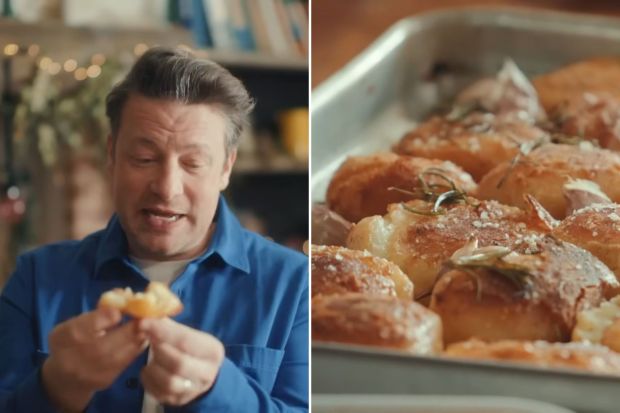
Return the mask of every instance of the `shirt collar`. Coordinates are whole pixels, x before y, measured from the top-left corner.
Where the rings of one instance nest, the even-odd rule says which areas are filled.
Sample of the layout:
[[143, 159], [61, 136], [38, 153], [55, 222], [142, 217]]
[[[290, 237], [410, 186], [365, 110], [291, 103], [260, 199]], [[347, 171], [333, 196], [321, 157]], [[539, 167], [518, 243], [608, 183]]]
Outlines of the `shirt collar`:
[[[248, 259], [243, 228], [228, 206], [223, 196], [220, 195], [214, 221], [216, 225], [215, 231], [208, 247], [204, 253], [191, 261], [195, 263], [201, 263], [213, 255], [217, 255], [226, 263], [246, 273], [250, 273], [250, 267]], [[104, 266], [111, 262], [117, 262], [129, 263], [127, 238], [115, 213], [104, 230], [97, 249], [95, 264], [95, 277], [99, 277]]]

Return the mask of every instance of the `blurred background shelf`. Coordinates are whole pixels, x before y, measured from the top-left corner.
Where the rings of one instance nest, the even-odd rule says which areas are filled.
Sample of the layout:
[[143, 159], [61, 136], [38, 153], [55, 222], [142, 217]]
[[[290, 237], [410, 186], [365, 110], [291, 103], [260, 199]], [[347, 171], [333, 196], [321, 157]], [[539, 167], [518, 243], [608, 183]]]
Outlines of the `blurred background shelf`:
[[255, 157], [251, 158], [241, 157], [237, 159], [234, 169], [234, 174], [254, 174], [267, 175], [274, 174], [307, 175], [308, 171], [308, 163], [299, 161], [285, 155], [281, 155], [272, 159], [265, 160]]
[[[72, 27], [56, 21], [36, 23], [27, 23], [8, 18], [0, 18], [0, 44], [37, 44], [40, 48], [59, 60], [75, 57], [76, 50], [84, 56], [96, 53], [115, 53], [134, 50], [137, 45], [143, 44], [151, 46], [195, 47], [192, 33], [185, 28], [172, 25], [156, 28], [146, 28]], [[267, 52], [228, 50], [212, 48], [194, 49], [196, 55], [213, 60], [225, 66], [233, 66], [253, 69], [276, 70], [307, 71], [309, 59], [298, 56], [274, 55]]]

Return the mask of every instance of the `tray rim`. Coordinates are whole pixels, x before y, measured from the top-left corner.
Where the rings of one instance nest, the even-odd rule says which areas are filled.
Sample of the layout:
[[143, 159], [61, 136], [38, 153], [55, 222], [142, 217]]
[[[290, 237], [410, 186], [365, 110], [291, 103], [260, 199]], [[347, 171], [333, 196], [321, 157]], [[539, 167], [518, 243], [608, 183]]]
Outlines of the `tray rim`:
[[403, 29], [417, 26], [421, 28], [428, 25], [436, 25], [457, 18], [461, 19], [466, 18], [476, 22], [498, 27], [504, 25], [496, 19], [500, 17], [527, 20], [531, 22], [545, 21], [545, 29], [550, 31], [553, 27], [566, 29], [566, 25], [573, 23], [579, 23], [581, 27], [570, 26], [573, 31], [588, 31], [593, 30], [601, 36], [605, 31], [614, 30], [620, 37], [620, 17], [605, 16], [576, 12], [540, 9], [521, 6], [480, 6], [466, 6], [430, 11], [408, 16], [396, 21], [357, 55], [312, 90], [311, 97], [312, 114], [330, 101], [332, 97], [356, 82], [365, 72], [364, 68], [370, 66], [380, 55], [385, 54], [385, 46], [402, 37]]
[[[431, 407], [448, 408], [456, 408], [460, 407], [470, 411], [477, 408], [492, 409], [521, 409], [549, 413], [574, 413], [574, 411], [557, 405], [541, 401], [519, 397], [484, 395], [439, 395], [381, 394], [352, 394], [348, 393], [338, 394], [320, 394], [313, 394], [312, 407], [329, 408], [357, 407], [364, 406], [374, 407], [381, 406], [410, 408], [427, 408]], [[352, 401], [346, 401], [349, 397]], [[505, 406], [512, 403], [513, 406]], [[407, 405], [401, 403], [409, 403]]]
[[400, 360], [404, 363], [422, 363], [432, 365], [440, 365], [457, 368], [474, 368], [497, 372], [512, 372], [535, 373], [543, 376], [582, 379], [603, 381], [618, 384], [620, 380], [620, 376], [603, 373], [594, 373], [585, 371], [530, 365], [523, 363], [515, 363], [492, 360], [485, 360], [443, 357], [439, 355], [430, 355], [424, 356], [405, 353], [401, 351], [358, 345], [327, 342], [314, 342], [312, 344], [312, 358], [316, 354], [323, 353], [334, 355], [344, 355], [348, 357], [370, 358], [393, 360]]

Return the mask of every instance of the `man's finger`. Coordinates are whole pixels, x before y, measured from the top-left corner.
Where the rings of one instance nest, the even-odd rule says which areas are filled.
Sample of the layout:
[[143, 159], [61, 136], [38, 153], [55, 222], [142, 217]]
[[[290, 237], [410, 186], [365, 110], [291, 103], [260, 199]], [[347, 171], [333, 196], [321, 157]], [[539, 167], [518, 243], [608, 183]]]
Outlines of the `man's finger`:
[[168, 343], [183, 352], [200, 359], [211, 359], [222, 360], [224, 351], [221, 342], [211, 335], [207, 333], [193, 329], [168, 318], [162, 319], [143, 319], [138, 322], [138, 329], [145, 332], [154, 344], [162, 342]]
[[76, 327], [95, 334], [109, 329], [119, 324], [122, 318], [121, 312], [117, 309], [104, 307], [105, 308], [98, 308], [92, 311], [82, 314], [75, 319]]
[[178, 349], [169, 344], [164, 342], [160, 342], [151, 347], [153, 358], [150, 362], [160, 366], [170, 374], [193, 379], [200, 378], [204, 385], [208, 384], [213, 380], [207, 380], [206, 377], [216, 377], [218, 366], [213, 363], [207, 362], [182, 352]]
[[70, 340], [86, 341], [103, 334], [106, 330], [115, 326], [121, 321], [122, 315], [118, 310], [109, 308], [101, 308], [85, 313], [70, 319], [58, 325], [55, 329], [55, 334], [59, 337], [63, 337], [63, 342], [65, 339]]
[[108, 364], [112, 366], [122, 366], [127, 365], [146, 349], [148, 342], [145, 334], [137, 331], [133, 322], [129, 322], [109, 332], [98, 340], [97, 346], [99, 346], [97, 354], [103, 358], [102, 363]]
[[194, 398], [193, 394], [189, 394], [188, 389], [182, 385], [187, 380], [180, 376], [172, 375], [160, 366], [154, 363], [149, 363], [142, 371], [141, 376], [142, 382], [145, 390], [161, 403], [174, 405], [182, 403], [186, 397], [188, 401]]

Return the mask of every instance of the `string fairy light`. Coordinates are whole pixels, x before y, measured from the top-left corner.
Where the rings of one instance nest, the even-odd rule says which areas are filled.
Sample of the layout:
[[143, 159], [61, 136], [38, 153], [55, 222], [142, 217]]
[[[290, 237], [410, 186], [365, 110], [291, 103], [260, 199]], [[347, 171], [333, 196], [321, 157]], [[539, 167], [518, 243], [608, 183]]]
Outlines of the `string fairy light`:
[[61, 70], [61, 64], [58, 62], [56, 62], [52, 61], [48, 67], [47, 69], [48, 71], [51, 75], [55, 75], [59, 73]]
[[63, 67], [66, 72], [71, 72], [75, 71], [78, 66], [78, 64], [76, 60], [74, 59], [69, 59], [65, 61]]
[[148, 49], [149, 48], [146, 44], [142, 43], [139, 43], [134, 46], [134, 53], [136, 56], [140, 56], [145, 53]]
[[86, 79], [88, 75], [87, 74], [87, 69], [83, 67], [80, 67], [75, 70], [74, 75], [75, 79], [79, 81], [82, 81]]
[[42, 57], [39, 62], [39, 68], [42, 70], [47, 70], [50, 64], [51, 66], [52, 62], [52, 59], [46, 56], [44, 57]]
[[13, 43], [8, 43], [10, 44], [5, 45], [4, 50], [4, 54], [7, 56], [12, 56], [16, 55], [19, 51], [19, 47], [17, 44]]
[[40, 46], [36, 44], [31, 44], [33, 45], [28, 46], [27, 51], [28, 55], [32, 57], [36, 57], [39, 54], [40, 50]]
[[104, 54], [100, 53], [97, 53], [93, 55], [90, 60], [92, 65], [101, 66], [106, 62], [106, 58]]
[[[30, 57], [35, 59], [36, 64], [40, 70], [44, 71], [53, 76], [59, 75], [63, 71], [68, 74], [72, 74], [77, 81], [82, 81], [88, 78], [94, 79], [100, 76], [103, 71], [102, 66], [106, 63], [107, 59], [106, 55], [100, 52], [90, 55], [90, 64], [80, 67], [77, 59], [70, 57], [63, 61], [54, 61], [52, 57], [42, 54], [41, 46], [35, 43], [28, 45], [21, 45], [14, 43], [8, 43], [3, 46], [0, 44], [4, 55], [9, 57], [21, 55]], [[146, 43], [136, 43], [133, 48], [133, 55], [140, 56], [150, 48]], [[192, 51], [191, 47], [180, 43], [177, 47]]]
[[94, 78], [98, 77], [101, 73], [101, 67], [97, 65], [92, 65], [87, 68], [86, 73], [89, 78]]

